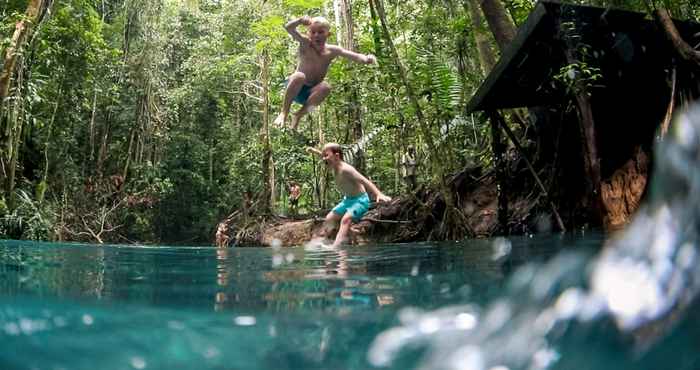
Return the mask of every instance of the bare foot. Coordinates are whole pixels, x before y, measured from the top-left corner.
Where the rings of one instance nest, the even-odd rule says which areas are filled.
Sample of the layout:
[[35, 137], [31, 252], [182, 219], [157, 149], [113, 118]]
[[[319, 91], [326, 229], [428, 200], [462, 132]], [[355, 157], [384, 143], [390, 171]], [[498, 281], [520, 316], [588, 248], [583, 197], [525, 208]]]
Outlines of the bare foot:
[[287, 117], [284, 113], [280, 113], [274, 121], [273, 124], [279, 127], [284, 127], [286, 123], [286, 119]]

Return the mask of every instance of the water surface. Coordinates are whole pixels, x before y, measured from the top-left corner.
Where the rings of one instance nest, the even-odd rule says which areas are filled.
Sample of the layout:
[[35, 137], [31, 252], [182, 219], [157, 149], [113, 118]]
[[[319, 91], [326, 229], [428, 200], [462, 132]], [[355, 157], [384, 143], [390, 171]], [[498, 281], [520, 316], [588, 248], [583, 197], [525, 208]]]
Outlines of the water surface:
[[[0, 241], [0, 369], [372, 369], [367, 357], [369, 347], [378, 334], [398, 323], [400, 314], [466, 303], [480, 305], [504, 294], [506, 282], [512, 272], [525, 263], [544, 262], [562, 248], [581, 250], [595, 249], [602, 243], [599, 234], [582, 237], [544, 236], [437, 244], [389, 245], [343, 248], [339, 250], [292, 248], [229, 248], [104, 246]], [[399, 369], [410, 368], [421, 352], [420, 348], [387, 367]]]

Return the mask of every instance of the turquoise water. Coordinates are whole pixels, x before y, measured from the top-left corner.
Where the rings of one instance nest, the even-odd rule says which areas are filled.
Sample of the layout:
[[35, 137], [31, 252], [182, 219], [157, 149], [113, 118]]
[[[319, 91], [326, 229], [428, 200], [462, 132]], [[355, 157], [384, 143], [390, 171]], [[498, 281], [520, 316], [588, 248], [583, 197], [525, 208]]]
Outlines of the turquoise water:
[[[484, 304], [505, 293], [505, 283], [514, 270], [527, 262], [545, 261], [562, 247], [581, 249], [596, 248], [601, 242], [600, 235], [576, 239], [558, 236], [510, 239], [511, 252], [497, 260], [498, 242], [482, 240], [446, 244], [388, 245], [323, 250], [252, 248], [215, 249], [211, 248], [103, 246], [0, 241], [0, 369], [371, 369], [367, 354], [376, 335], [399, 322], [397, 317], [409, 307], [429, 310], [460, 303]], [[388, 366], [397, 369], [410, 368], [422, 351], [417, 349]]]

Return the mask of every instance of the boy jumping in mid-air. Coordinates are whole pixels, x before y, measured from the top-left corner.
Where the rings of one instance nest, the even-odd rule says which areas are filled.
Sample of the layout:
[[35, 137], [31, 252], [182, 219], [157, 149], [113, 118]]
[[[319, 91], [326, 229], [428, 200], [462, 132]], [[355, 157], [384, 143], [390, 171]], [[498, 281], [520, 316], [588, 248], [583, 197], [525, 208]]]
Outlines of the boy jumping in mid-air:
[[340, 220], [340, 226], [332, 247], [337, 247], [346, 240], [352, 221], [359, 221], [364, 214], [368, 211], [370, 202], [367, 191], [371, 192], [378, 202], [389, 202], [391, 198], [383, 194], [373, 183], [360, 173], [351, 165], [343, 161], [343, 154], [340, 145], [335, 143], [327, 143], [320, 152], [317, 148], [307, 147], [306, 151], [320, 156], [328, 168], [332, 170], [338, 187], [344, 196], [342, 201], [327, 214], [323, 227], [321, 236], [326, 237]]
[[[356, 53], [335, 45], [325, 44], [330, 34], [330, 24], [324, 17], [303, 17], [291, 21], [284, 26], [287, 31], [299, 44], [299, 61], [296, 71], [288, 77], [282, 110], [274, 123], [279, 126], [284, 126], [293, 100], [297, 102], [303, 106], [292, 116], [291, 129], [296, 130], [300, 120], [311, 108], [319, 105], [329, 94], [331, 90], [330, 85], [323, 81], [327, 73], [330, 64], [335, 57], [341, 56], [356, 62], [366, 64], [376, 63], [376, 58], [370, 54], [365, 55]], [[308, 27], [308, 35], [301, 35], [296, 28], [300, 23]]]

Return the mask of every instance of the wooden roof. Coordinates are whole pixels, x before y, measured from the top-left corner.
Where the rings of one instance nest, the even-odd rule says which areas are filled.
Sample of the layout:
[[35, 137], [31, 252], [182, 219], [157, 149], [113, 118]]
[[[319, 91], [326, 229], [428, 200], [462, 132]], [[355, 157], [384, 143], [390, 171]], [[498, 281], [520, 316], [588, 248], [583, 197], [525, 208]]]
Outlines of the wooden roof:
[[[588, 62], [601, 70], [604, 78], [596, 83], [606, 84], [606, 79], [612, 79], [630, 69], [649, 68], [658, 71], [671, 63], [674, 53], [663, 31], [644, 13], [559, 3], [555, 1], [540, 1], [520, 28], [515, 38], [503, 52], [500, 59], [467, 105], [467, 112], [496, 109], [550, 105], [560, 102], [565, 94], [554, 78], [566, 64], [565, 52], [566, 44], [560, 35], [561, 26], [573, 25], [576, 31], [569, 33], [581, 38], [579, 45], [588, 45]], [[677, 27], [682, 37], [693, 46], [698, 40], [699, 24], [690, 22], [678, 22]]]

